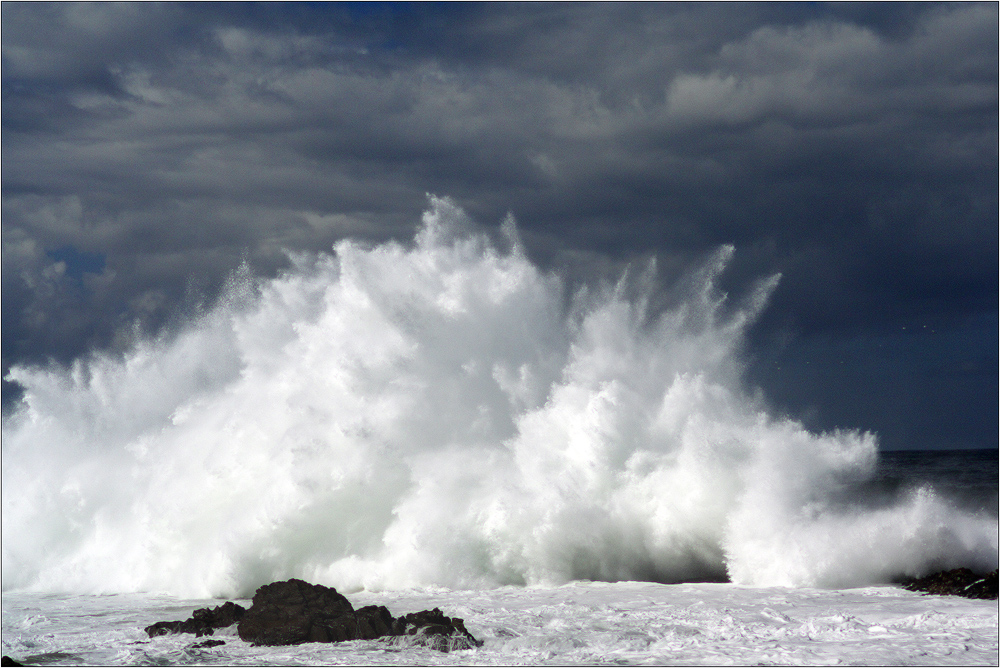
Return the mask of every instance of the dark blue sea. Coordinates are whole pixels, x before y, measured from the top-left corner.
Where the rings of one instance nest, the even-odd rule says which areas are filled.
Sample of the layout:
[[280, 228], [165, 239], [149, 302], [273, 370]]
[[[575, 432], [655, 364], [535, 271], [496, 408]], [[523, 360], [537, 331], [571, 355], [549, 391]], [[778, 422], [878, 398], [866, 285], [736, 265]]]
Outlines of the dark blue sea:
[[989, 513], [994, 517], [998, 517], [998, 488], [1000, 484], [1000, 472], [997, 449], [976, 449], [978, 450], [892, 451], [881, 453], [876, 475], [869, 490], [877, 500], [890, 501], [924, 486], [930, 486], [941, 496], [964, 510]]

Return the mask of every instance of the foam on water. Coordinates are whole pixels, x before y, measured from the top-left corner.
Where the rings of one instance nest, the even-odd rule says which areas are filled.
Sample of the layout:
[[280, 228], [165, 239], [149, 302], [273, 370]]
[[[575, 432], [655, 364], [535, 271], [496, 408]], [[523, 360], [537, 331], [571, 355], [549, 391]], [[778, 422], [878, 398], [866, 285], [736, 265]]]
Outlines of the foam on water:
[[139, 342], [124, 358], [99, 353], [63, 368], [14, 367], [9, 376], [27, 389], [21, 407], [3, 425], [3, 587], [84, 592], [165, 591], [184, 596], [246, 596], [262, 583], [294, 576], [351, 591], [435, 584], [461, 588], [588, 579], [673, 581], [729, 578], [745, 585], [853, 586], [958, 566], [997, 568], [997, 519], [956, 509], [928, 488], [877, 509], [844, 501], [844, 488], [871, 475], [877, 456], [876, 437], [854, 431], [812, 434], [796, 421], [770, 414], [760, 394], [745, 390], [739, 377], [742, 336], [778, 280], [765, 280], [738, 306], [727, 306], [713, 284], [733, 250], [724, 247], [689, 282], [685, 300], [661, 313], [650, 308], [657, 284], [649, 275], [568, 295], [560, 277], [540, 271], [523, 254], [512, 223], [504, 226], [509, 249], [498, 249], [447, 200], [435, 199], [412, 245], [339, 242], [334, 255], [298, 256], [292, 269], [273, 281], [235, 277], [223, 302], [171, 335]]

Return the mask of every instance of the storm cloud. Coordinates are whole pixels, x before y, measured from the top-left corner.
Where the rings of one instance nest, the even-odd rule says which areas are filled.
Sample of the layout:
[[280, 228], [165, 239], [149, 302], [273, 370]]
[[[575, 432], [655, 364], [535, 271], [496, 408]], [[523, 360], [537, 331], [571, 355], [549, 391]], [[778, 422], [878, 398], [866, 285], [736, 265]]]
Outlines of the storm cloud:
[[344, 236], [409, 239], [430, 193], [451, 197], [479, 223], [492, 227], [513, 212], [531, 255], [544, 265], [580, 271], [656, 254], [666, 271], [695, 262], [722, 243], [735, 244], [738, 258], [725, 279], [734, 291], [754, 277], [780, 272], [783, 281], [752, 337], [748, 375], [778, 404], [821, 427], [844, 426], [879, 430], [886, 447], [995, 447], [997, 439], [998, 179], [998, 10], [996, 4], [445, 4], [79, 4], [3, 2], [3, 364], [66, 362], [90, 350], [123, 347], [139, 332], [157, 332], [212, 298], [241, 262], [264, 277], [287, 265], [287, 250], [324, 251]]

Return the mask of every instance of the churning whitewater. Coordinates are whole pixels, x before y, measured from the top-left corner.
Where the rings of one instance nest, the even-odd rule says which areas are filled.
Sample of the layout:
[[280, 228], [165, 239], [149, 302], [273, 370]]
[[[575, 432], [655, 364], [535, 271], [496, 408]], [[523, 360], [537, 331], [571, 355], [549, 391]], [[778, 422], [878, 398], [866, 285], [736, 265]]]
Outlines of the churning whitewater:
[[430, 585], [472, 589], [522, 583], [560, 583], [575, 579], [676, 581], [726, 579], [742, 584], [838, 587], [861, 585], [958, 566], [997, 568], [997, 518], [959, 510], [925, 487], [887, 505], [852, 501], [851, 486], [871, 474], [878, 454], [875, 436], [852, 431], [812, 434], [794, 420], [770, 414], [760, 393], [744, 389], [740, 374], [743, 334], [778, 282], [765, 279], [740, 305], [729, 304], [713, 284], [733, 250], [725, 247], [685, 283], [685, 297], [674, 307], [656, 311], [657, 284], [650, 273], [570, 293], [562, 278], [534, 267], [521, 248], [513, 222], [505, 223], [503, 243], [476, 232], [449, 199], [434, 199], [412, 244], [339, 242], [333, 254], [295, 256], [293, 268], [272, 281], [235, 276], [223, 300], [174, 333], [141, 341], [125, 356], [97, 353], [66, 368], [13, 367], [9, 377], [26, 388], [22, 404], [3, 424], [3, 588], [82, 592], [161, 591], [188, 597], [246, 597], [262, 584], [292, 576], [350, 591]]

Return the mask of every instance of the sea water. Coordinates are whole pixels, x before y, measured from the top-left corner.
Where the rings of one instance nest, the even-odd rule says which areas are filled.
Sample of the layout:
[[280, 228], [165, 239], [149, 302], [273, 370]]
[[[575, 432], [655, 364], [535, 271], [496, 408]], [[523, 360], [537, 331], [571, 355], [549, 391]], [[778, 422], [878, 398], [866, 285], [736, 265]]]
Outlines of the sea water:
[[998, 481], [1000, 474], [997, 449], [961, 449], [955, 450], [890, 451], [881, 453], [874, 477], [866, 485], [881, 494], [883, 498], [896, 498], [907, 489], [930, 486], [958, 507], [975, 512], [998, 516]]
[[446, 653], [420, 647], [397, 646], [381, 640], [306, 644], [288, 647], [254, 647], [238, 639], [234, 627], [217, 631], [211, 638], [225, 644], [213, 647], [197, 647], [206, 640], [186, 633], [148, 638], [142, 628], [156, 621], [188, 618], [195, 608], [219, 605], [221, 600], [191, 600], [155, 594], [72, 595], [8, 592], [3, 597], [3, 653], [27, 663], [54, 665], [565, 665], [595, 664], [636, 665], [997, 665], [997, 602], [922, 595], [896, 587], [882, 586], [835, 590], [800, 587], [756, 587], [719, 583], [662, 584], [646, 582], [573, 582], [556, 586], [507, 586], [490, 589], [464, 590], [430, 587], [379, 592], [357, 592], [348, 596], [355, 607], [372, 604], [385, 605], [396, 615], [437, 607], [450, 616], [461, 618], [483, 647]]
[[[630, 662], [674, 653], [677, 619], [639, 641], [633, 631], [672, 598], [710, 607], [696, 644], [704, 653], [727, 637], [737, 646], [759, 626], [798, 638], [867, 637], [870, 628], [934, 628], [929, 600], [883, 584], [961, 565], [984, 571], [997, 568], [996, 458], [986, 460], [994, 486], [985, 496], [923, 455], [879, 453], [876, 435], [850, 430], [816, 433], [769, 408], [765, 396], [742, 382], [744, 334], [779, 281], [769, 276], [732, 299], [715, 288], [733, 248], [722, 248], [676, 286], [662, 286], [651, 263], [612, 281], [575, 286], [529, 261], [509, 220], [498, 234], [482, 233], [448, 200], [434, 199], [412, 244], [339, 241], [332, 254], [292, 256], [292, 268], [274, 280], [254, 280], [247, 271], [234, 276], [222, 300], [168, 333], [138, 340], [124, 355], [96, 352], [65, 368], [14, 366], [9, 377], [26, 388], [22, 403], [3, 423], [3, 568], [5, 648], [52, 653], [68, 633], [92, 633], [80, 645], [141, 641], [135, 630], [188, 603], [247, 598], [262, 584], [294, 576], [335, 587], [361, 601], [414, 603], [439, 595], [489, 639], [495, 627], [534, 637], [517, 621], [547, 601], [539, 641], [565, 660], [592, 660], [611, 646], [593, 641], [594, 628], [636, 643]], [[996, 647], [996, 603], [960, 602], [952, 625], [973, 624], [969, 647]], [[157, 647], [171, 647], [167, 662], [199, 662], [176, 637], [115, 656], [115, 662], [146, 662]], [[770, 591], [797, 604], [818, 596], [824, 607], [799, 614], [780, 604], [764, 622], [755, 617]], [[533, 644], [496, 639], [495, 650], [468, 660], [505, 663], [507, 648]], [[888, 623], [859, 621], [860, 608], [873, 605]], [[590, 616], [569, 600], [607, 598]], [[545, 658], [524, 648], [528, 662]]]

